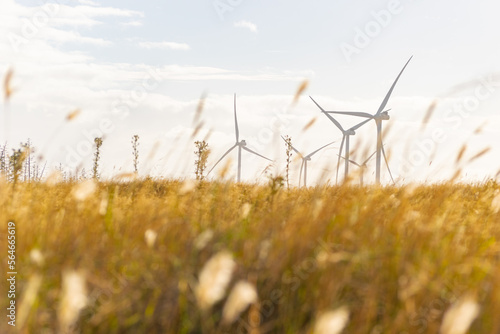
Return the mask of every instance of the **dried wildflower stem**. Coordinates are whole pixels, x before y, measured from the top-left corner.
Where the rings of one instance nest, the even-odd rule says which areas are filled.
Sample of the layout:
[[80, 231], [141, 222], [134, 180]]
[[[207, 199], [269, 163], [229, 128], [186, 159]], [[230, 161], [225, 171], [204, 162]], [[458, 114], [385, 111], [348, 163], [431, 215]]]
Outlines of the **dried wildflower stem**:
[[291, 137], [289, 137], [288, 135], [284, 137], [285, 142], [286, 154], [286, 179], [287, 189], [291, 188], [290, 187], [289, 181], [290, 175], [289, 176], [290, 170], [291, 161], [293, 149], [292, 148]]
[[195, 143], [196, 149], [194, 152], [196, 156], [197, 160], [195, 162], [195, 171], [196, 179], [200, 181], [202, 181], [206, 178], [204, 174], [207, 166], [208, 158], [210, 153], [210, 149], [207, 142], [203, 140], [204, 141], [196, 141]]
[[133, 159], [134, 173], [138, 174], [139, 155], [138, 147], [139, 145], [139, 136], [137, 135], [133, 135], [131, 144], [132, 142], [133, 155]]
[[99, 180], [99, 170], [100, 150], [101, 145], [102, 147], [103, 141], [101, 137], [96, 137], [94, 140], [96, 146], [96, 150], [94, 154], [93, 174], [93, 178], [97, 180], [98, 178]]

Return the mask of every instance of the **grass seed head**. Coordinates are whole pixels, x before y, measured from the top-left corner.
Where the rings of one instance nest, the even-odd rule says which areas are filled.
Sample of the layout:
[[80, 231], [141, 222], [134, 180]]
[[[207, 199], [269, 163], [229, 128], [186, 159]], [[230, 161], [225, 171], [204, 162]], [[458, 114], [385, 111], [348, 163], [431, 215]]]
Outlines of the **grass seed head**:
[[7, 73], [4, 80], [4, 91], [5, 101], [8, 101], [10, 98], [13, 92], [12, 84], [11, 84], [14, 72], [12, 68], [10, 68]]
[[317, 117], [312, 118], [304, 127], [303, 126], [302, 132], [304, 132], [308, 130], [308, 129], [314, 125], [317, 120]]
[[349, 317], [349, 310], [345, 307], [341, 307], [341, 308], [323, 313], [317, 320], [314, 329], [313, 334], [337, 334], [341, 333], [347, 324]]
[[19, 305], [17, 323], [18, 328], [22, 328], [28, 318], [30, 312], [36, 300], [37, 295], [41, 285], [42, 277], [38, 274], [33, 274], [29, 279], [27, 287], [24, 291], [22, 297], [21, 301]]
[[479, 314], [479, 306], [473, 297], [467, 296], [457, 302], [448, 309], [444, 316], [440, 331], [440, 334], [465, 334], [474, 320]]
[[227, 287], [231, 280], [232, 274], [236, 266], [235, 262], [233, 259], [232, 254], [226, 251], [221, 251], [208, 260], [200, 272], [198, 284], [195, 289], [195, 293], [198, 305], [203, 312], [209, 309], [224, 297]]
[[79, 316], [80, 311], [86, 307], [87, 303], [87, 293], [86, 289], [85, 278], [83, 274], [79, 272], [71, 270], [72, 271], [64, 271], [62, 279], [62, 297], [60, 301], [58, 312], [58, 319], [61, 332], [64, 333], [68, 332], [77, 320]]
[[207, 96], [207, 94], [205, 91], [200, 98], [197, 106], [195, 114], [193, 120], [193, 124], [196, 125], [199, 123], [201, 117], [205, 104]]
[[421, 130], [421, 131], [425, 130], [426, 127], [436, 108], [438, 101], [439, 100], [436, 100], [432, 101], [428, 108], [424, 117], [422, 121]]
[[479, 158], [487, 153], [491, 150], [491, 147], [488, 147], [484, 149], [479, 152], [469, 159], [468, 163], [470, 163], [475, 160]]
[[467, 148], [467, 146], [465, 143], [461, 148], [458, 154], [457, 155], [456, 162], [454, 162], [458, 165], [462, 159]]
[[243, 219], [247, 218], [252, 208], [252, 205], [249, 203], [244, 203], [241, 208], [241, 216]]
[[157, 233], [154, 231], [150, 229], [147, 229], [144, 235], [146, 243], [149, 248], [153, 248], [155, 244], [157, 237]]
[[209, 242], [213, 239], [214, 234], [213, 230], [209, 229], [203, 232], [195, 239], [194, 244], [194, 245], [197, 250], [201, 250], [205, 248]]
[[66, 121], [69, 121], [67, 122], [74, 120], [81, 112], [81, 110], [79, 109], [75, 109], [75, 110], [69, 113], [66, 117]]
[[46, 184], [51, 187], [53, 187], [64, 181], [64, 178], [62, 174], [59, 170], [54, 170], [56, 171], [51, 172], [47, 178], [46, 180]]
[[90, 196], [96, 191], [97, 187], [95, 180], [89, 179], [77, 185], [73, 188], [72, 193], [73, 198], [77, 200], [78, 201], [83, 201]]
[[181, 195], [185, 195], [195, 190], [196, 188], [197, 183], [193, 180], [192, 179], [188, 179], [183, 182], [181, 187], [179, 190], [179, 194]]
[[31, 250], [29, 255], [32, 262], [38, 266], [42, 266], [44, 263], [44, 257], [42, 253], [39, 249], [35, 248]]
[[254, 286], [248, 282], [244, 281], [239, 281], [233, 288], [224, 306], [222, 316], [222, 321], [227, 324], [233, 323], [246, 308], [253, 303], [257, 302], [258, 298], [257, 292]]
[[293, 104], [296, 104], [298, 101], [300, 97], [307, 88], [309, 84], [309, 82], [308, 80], [304, 80], [300, 85], [297, 90], [294, 97], [293, 102]]
[[491, 208], [494, 213], [499, 213], [500, 211], [500, 193], [499, 191], [493, 199], [491, 203]]

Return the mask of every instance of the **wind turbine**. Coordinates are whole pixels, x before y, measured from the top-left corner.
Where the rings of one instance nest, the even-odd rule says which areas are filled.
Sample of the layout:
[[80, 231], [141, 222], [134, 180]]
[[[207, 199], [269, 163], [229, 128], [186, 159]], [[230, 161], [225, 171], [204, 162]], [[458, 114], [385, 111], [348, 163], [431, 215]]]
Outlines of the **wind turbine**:
[[241, 178], [241, 159], [242, 149], [249, 152], [262, 158], [272, 162], [273, 161], [246, 147], [246, 140], [239, 140], [239, 130], [237, 118], [236, 107], [236, 94], [234, 94], [234, 108], [235, 130], [236, 143], [227, 151], [224, 154], [215, 164], [210, 170], [207, 175], [218, 165], [221, 160], [225, 157], [234, 149], [238, 146], [238, 163], [237, 182], [240, 182]]
[[341, 145], [339, 151], [339, 156], [337, 164], [336, 183], [338, 180], [338, 172], [340, 161], [340, 156], [345, 142], [345, 155], [346, 159], [345, 166], [345, 179], [347, 179], [349, 167], [349, 154], [350, 136], [355, 135], [355, 131], [360, 127], [371, 120], [368, 119], [346, 130], [342, 127], [340, 123], [327, 113], [310, 95], [311, 99], [332, 122], [340, 129], [343, 134]]
[[[370, 159], [376, 154], [376, 151], [375, 151], [362, 163], [360, 164], [352, 160], [347, 160], [351, 163], [359, 167], [360, 169], [360, 185], [363, 186], [363, 176], [367, 168], [367, 164]], [[341, 158], [345, 159], [345, 158], [341, 156]], [[392, 179], [392, 174], [391, 177]]]
[[376, 183], [380, 185], [380, 175], [381, 155], [383, 154], [387, 167], [390, 171], [388, 164], [386, 155], [383, 147], [382, 140], [382, 121], [391, 119], [388, 113], [389, 110], [384, 111], [390, 97], [394, 88], [403, 72], [413, 57], [413, 55], [406, 63], [395, 80], [375, 114], [371, 114], [363, 112], [334, 111], [328, 111], [327, 113], [341, 114], [362, 117], [366, 117], [366, 118], [375, 120], [377, 128], [377, 140], [376, 163]]
[[[324, 148], [334, 143], [335, 142], [331, 142], [331, 143], [325, 145], [309, 154], [305, 156], [301, 153], [292, 145], [290, 145], [293, 150], [301, 157], [302, 161], [300, 169], [299, 178], [299, 188], [300, 186], [300, 182], [302, 178], [302, 171], [304, 168], [304, 186], [307, 187], [307, 165], [308, 161], [310, 161], [312, 156]], [[287, 143], [286, 139], [282, 136], [282, 139]]]

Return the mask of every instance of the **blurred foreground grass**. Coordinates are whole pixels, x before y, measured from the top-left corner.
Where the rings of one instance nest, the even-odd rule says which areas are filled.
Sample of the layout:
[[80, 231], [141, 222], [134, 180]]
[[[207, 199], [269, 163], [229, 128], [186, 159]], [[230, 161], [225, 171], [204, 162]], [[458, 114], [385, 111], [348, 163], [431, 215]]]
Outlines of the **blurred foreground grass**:
[[[124, 183], [38, 183], [0, 184], [0, 212], [2, 245], [6, 244], [7, 221], [15, 221], [17, 228], [17, 333], [312, 333], [325, 312], [335, 310], [332, 320], [345, 324], [344, 333], [438, 333], [448, 310], [466, 300], [479, 307], [479, 311], [469, 308], [448, 316], [452, 323], [473, 314], [469, 333], [499, 333], [500, 326], [500, 186], [493, 182], [474, 185], [451, 184], [397, 187], [322, 187], [286, 190], [275, 182], [268, 185], [141, 180]], [[246, 283], [246, 293], [227, 298], [238, 281]], [[0, 325], [0, 333], [13, 332], [4, 317]], [[6, 293], [2, 293], [2, 310], [7, 309]], [[2, 256], [2, 272], [7, 273], [6, 256]], [[258, 297], [254, 298], [249, 287], [254, 287]], [[211, 266], [199, 274], [211, 258]]]

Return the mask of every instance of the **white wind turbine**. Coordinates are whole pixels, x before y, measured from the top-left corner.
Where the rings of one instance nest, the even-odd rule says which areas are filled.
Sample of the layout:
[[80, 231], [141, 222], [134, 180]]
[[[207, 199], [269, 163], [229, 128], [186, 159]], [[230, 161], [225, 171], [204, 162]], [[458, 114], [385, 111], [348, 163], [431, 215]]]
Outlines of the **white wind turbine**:
[[346, 130], [341, 126], [339, 122], [332, 117], [310, 96], [311, 100], [321, 109], [322, 113], [326, 116], [340, 129], [343, 134], [342, 142], [339, 151], [339, 156], [337, 164], [336, 181], [337, 183], [338, 179], [338, 172], [340, 161], [340, 157], [345, 142], [345, 155], [346, 159], [345, 166], [345, 173], [344, 177], [347, 181], [349, 166], [349, 156], [350, 136], [355, 135], [355, 131], [360, 127], [371, 120], [368, 119]]
[[382, 121], [391, 119], [388, 113], [389, 110], [384, 111], [390, 97], [395, 86], [406, 67], [411, 60], [413, 55], [406, 63], [393, 83], [385, 97], [376, 113], [372, 115], [368, 113], [362, 112], [334, 111], [328, 111], [327, 113], [341, 114], [362, 117], [366, 117], [366, 118], [375, 120], [377, 128], [377, 140], [376, 163], [376, 183], [380, 185], [380, 175], [381, 155], [383, 154], [387, 167], [390, 171], [388, 164], [387, 159], [384, 148], [382, 142]]
[[[293, 145], [290, 145], [293, 150], [301, 157], [302, 161], [299, 174], [299, 188], [302, 177], [302, 170], [304, 170], [304, 186], [307, 187], [307, 165], [308, 161], [311, 161], [311, 157], [318, 152], [324, 148], [334, 143], [335, 142], [331, 142], [331, 143], [325, 145], [309, 154], [304, 156], [304, 155], [297, 150]], [[287, 143], [286, 139], [282, 136], [282, 139]]]
[[[363, 186], [363, 177], [366, 170], [368, 166], [367, 165], [367, 164], [372, 157], [376, 154], [376, 151], [375, 151], [364, 161], [360, 164], [352, 160], [347, 160], [351, 163], [359, 167], [360, 169], [360, 186]], [[341, 156], [342, 159], [346, 159], [345, 158]], [[392, 179], [392, 175], [391, 173], [391, 177]], [[389, 171], [390, 173], [390, 170]]]
[[239, 130], [237, 118], [236, 107], [236, 94], [234, 94], [234, 109], [235, 129], [236, 143], [227, 151], [224, 154], [215, 164], [210, 170], [207, 175], [215, 168], [220, 161], [234, 149], [238, 146], [238, 163], [237, 182], [241, 182], [241, 157], [242, 149], [247, 151], [262, 158], [272, 162], [273, 161], [269, 159], [250, 149], [245, 146], [247, 145], [245, 140], [239, 140]]

